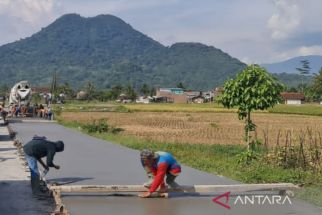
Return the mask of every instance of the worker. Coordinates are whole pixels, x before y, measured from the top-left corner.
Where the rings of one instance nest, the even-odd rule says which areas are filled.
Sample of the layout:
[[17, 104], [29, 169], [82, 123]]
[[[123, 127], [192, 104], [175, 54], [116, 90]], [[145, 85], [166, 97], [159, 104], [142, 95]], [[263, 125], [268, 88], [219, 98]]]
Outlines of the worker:
[[[23, 148], [28, 165], [30, 169], [31, 175], [31, 184], [32, 190], [34, 194], [40, 194], [45, 191], [40, 186], [41, 181], [40, 178], [40, 174], [38, 169], [37, 160], [41, 164], [46, 171], [48, 171], [50, 166], [56, 169], [60, 169], [60, 166], [53, 163], [53, 160], [56, 152], [60, 152], [64, 151], [64, 145], [63, 141], [58, 141], [54, 142], [50, 141], [45, 137], [39, 136], [34, 136], [31, 141], [30, 141], [23, 146]], [[46, 157], [46, 165], [42, 159], [43, 157]]]
[[143, 184], [145, 187], [149, 188], [149, 191], [139, 195], [139, 197], [146, 198], [151, 197], [152, 193], [156, 191], [160, 187], [159, 192], [166, 192], [166, 187], [164, 181], [166, 175], [166, 184], [171, 188], [177, 188], [179, 185], [175, 182], [175, 178], [179, 175], [181, 171], [181, 167], [170, 153], [166, 152], [159, 151], [155, 152], [149, 149], [143, 149], [140, 154], [141, 159], [141, 163], [146, 172], [148, 176], [149, 180], [148, 182]]

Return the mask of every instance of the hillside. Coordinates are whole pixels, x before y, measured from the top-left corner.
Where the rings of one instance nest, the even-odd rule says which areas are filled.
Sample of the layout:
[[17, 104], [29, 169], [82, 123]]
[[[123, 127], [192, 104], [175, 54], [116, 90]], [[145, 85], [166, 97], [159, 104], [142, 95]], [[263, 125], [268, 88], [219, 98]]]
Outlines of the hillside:
[[274, 73], [285, 73], [298, 74], [298, 71], [295, 69], [302, 66], [301, 63], [302, 60], [308, 60], [311, 68], [311, 73], [318, 73], [318, 72], [322, 66], [322, 56], [315, 55], [311, 55], [309, 56], [303, 56], [292, 58], [288, 60], [281, 62], [269, 64], [262, 64], [261, 66], [265, 67], [269, 72]]
[[233, 77], [246, 65], [218, 49], [198, 43], [177, 43], [167, 47], [139, 32], [117, 17], [110, 15], [101, 15], [90, 18], [85, 18], [75, 14], [68, 14], [61, 17], [45, 28], [30, 37], [0, 47], [0, 66], [1, 84], [6, 83], [10, 86], [23, 79], [29, 80], [33, 86], [50, 84], [53, 72], [57, 72], [59, 83], [68, 82], [76, 88], [80, 88], [86, 81], [92, 81], [98, 88], [109, 88], [118, 84], [126, 85], [130, 84], [138, 88], [144, 83], [149, 85], [167, 87], [175, 86], [178, 82], [182, 82], [191, 89], [206, 90], [222, 84], [229, 77]]

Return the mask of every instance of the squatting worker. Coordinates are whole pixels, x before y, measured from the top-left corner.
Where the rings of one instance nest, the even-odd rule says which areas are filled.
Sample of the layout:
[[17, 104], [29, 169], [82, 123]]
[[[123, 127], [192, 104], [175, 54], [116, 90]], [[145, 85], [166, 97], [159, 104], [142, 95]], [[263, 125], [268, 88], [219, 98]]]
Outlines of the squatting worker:
[[149, 149], [145, 149], [140, 152], [141, 162], [143, 167], [148, 175], [149, 181], [143, 184], [145, 187], [149, 188], [149, 191], [145, 193], [139, 195], [139, 197], [146, 198], [150, 197], [152, 193], [156, 191], [159, 187], [161, 192], [166, 190], [164, 180], [166, 175], [166, 181], [167, 185], [171, 188], [175, 188], [179, 186], [175, 181], [175, 178], [179, 175], [181, 171], [181, 167], [176, 160], [171, 154], [167, 152], [163, 152], [159, 151], [155, 152]]
[[[25, 144], [23, 148], [24, 150], [27, 162], [30, 169], [31, 175], [31, 186], [34, 193], [37, 194], [40, 192], [40, 174], [38, 168], [37, 161], [42, 165], [44, 169], [49, 170], [49, 167], [52, 167], [56, 169], [60, 169], [60, 166], [54, 164], [53, 161], [56, 152], [60, 152], [64, 151], [64, 145], [63, 141], [58, 141], [54, 142], [47, 140], [47, 138], [46, 137], [34, 136], [32, 140]], [[44, 158], [42, 157], [46, 157], [46, 165], [41, 158]]]

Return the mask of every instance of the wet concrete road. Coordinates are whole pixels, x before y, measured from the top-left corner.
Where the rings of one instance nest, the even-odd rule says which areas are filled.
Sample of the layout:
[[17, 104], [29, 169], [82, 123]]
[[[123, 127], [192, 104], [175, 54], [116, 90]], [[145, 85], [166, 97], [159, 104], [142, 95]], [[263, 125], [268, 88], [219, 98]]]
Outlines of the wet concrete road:
[[[47, 136], [51, 140], [63, 140], [65, 143], [65, 152], [56, 154], [54, 162], [61, 166], [61, 170], [51, 170], [47, 176], [47, 179], [62, 183], [77, 184], [141, 184], [146, 180], [144, 171], [141, 166], [139, 160], [139, 152], [114, 144], [91, 137], [53, 123], [12, 123], [11, 125], [23, 142], [29, 141], [34, 134]], [[134, 197], [96, 196], [76, 196], [64, 195], [63, 200], [71, 214], [76, 215], [87, 215], [116, 214], [125, 215], [129, 214], [134, 215], [157, 215], [161, 214], [176, 215], [194, 215], [233, 214], [258, 215], [279, 214], [318, 215], [322, 214], [322, 209], [295, 199], [291, 199], [291, 205], [287, 200], [284, 205], [275, 204], [271, 204], [267, 201], [263, 204], [257, 202], [254, 204], [244, 204], [240, 201], [235, 205], [236, 196], [231, 196], [229, 203], [231, 209], [227, 209], [219, 205], [212, 202], [212, 198], [217, 196], [189, 197], [176, 197], [168, 199], [142, 199]], [[238, 182], [225, 178], [212, 175], [184, 166], [183, 172], [178, 178], [178, 183], [183, 184], [233, 184]], [[225, 202], [224, 198], [220, 201]]]

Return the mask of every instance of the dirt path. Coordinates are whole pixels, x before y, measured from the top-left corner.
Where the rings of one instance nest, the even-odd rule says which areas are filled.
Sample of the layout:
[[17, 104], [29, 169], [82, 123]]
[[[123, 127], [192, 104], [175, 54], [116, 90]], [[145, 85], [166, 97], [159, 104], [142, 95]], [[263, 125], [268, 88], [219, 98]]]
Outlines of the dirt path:
[[[55, 158], [55, 162], [62, 167], [60, 171], [51, 170], [47, 178], [61, 183], [80, 184], [141, 184], [146, 180], [144, 172], [139, 162], [138, 151], [133, 150], [114, 144], [91, 137], [53, 123], [15, 123], [11, 125], [18, 133], [23, 142], [27, 141], [34, 135], [44, 135], [53, 140], [63, 140], [66, 144], [64, 153], [58, 153]], [[291, 199], [291, 204], [287, 203], [283, 205], [270, 204], [266, 201], [265, 205], [259, 204], [250, 204], [244, 205], [240, 203], [235, 205], [236, 196], [231, 196], [229, 203], [232, 209], [227, 209], [211, 201], [216, 196], [194, 197], [179, 197], [167, 199], [142, 199], [134, 197], [118, 197], [68, 196], [64, 195], [63, 200], [70, 212], [74, 215], [93, 215], [106, 214], [157, 215], [161, 214], [176, 215], [182, 214], [189, 215], [228, 214], [255, 215], [282, 214], [315, 215], [322, 214], [322, 209], [316, 207], [298, 200]], [[178, 183], [183, 184], [233, 184], [238, 182], [221, 177], [209, 174], [184, 166], [182, 175], [178, 178]]]

